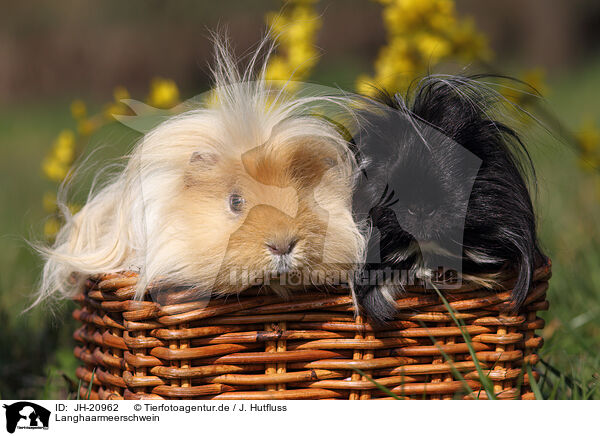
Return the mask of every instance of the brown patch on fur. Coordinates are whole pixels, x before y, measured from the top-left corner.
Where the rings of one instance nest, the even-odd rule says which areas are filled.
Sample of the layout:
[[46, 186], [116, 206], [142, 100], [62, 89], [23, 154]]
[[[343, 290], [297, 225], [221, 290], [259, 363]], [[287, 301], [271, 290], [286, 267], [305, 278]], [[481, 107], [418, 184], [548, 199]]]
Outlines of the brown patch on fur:
[[268, 185], [283, 187], [289, 186], [289, 180], [286, 176], [285, 171], [285, 162], [280, 154], [272, 152], [265, 143], [244, 153], [241, 157], [242, 164], [247, 174], [258, 182]]
[[337, 164], [338, 156], [336, 149], [328, 143], [310, 140], [300, 141], [275, 149], [269, 145], [263, 144], [243, 154], [241, 159], [245, 170], [252, 178], [261, 183], [281, 187], [286, 187], [292, 184], [306, 188], [317, 186], [327, 171]]
[[307, 186], [314, 187], [318, 186], [322, 179], [325, 173], [337, 164], [338, 157], [336, 152], [330, 147], [323, 147], [319, 144], [309, 143], [304, 146], [294, 149], [290, 157], [290, 166], [291, 174], [293, 179], [299, 181]]

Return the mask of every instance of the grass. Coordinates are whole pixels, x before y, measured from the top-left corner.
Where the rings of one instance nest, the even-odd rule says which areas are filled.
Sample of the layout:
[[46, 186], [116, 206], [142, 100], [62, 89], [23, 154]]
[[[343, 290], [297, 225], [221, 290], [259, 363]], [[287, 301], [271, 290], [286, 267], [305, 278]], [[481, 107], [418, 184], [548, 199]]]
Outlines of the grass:
[[[74, 127], [69, 114], [69, 100], [60, 101], [23, 103], [10, 108], [0, 106], [0, 151], [3, 157], [0, 161], [0, 255], [0, 324], [4, 333], [0, 336], [0, 391], [1, 398], [66, 398], [72, 389], [67, 379], [74, 380], [77, 363], [72, 352], [72, 334], [76, 325], [69, 314], [74, 307], [72, 303], [66, 303], [52, 311], [45, 307], [40, 307], [24, 314], [20, 313], [32, 302], [32, 292], [41, 270], [41, 264], [25, 241], [42, 239], [45, 215], [41, 201], [44, 192], [55, 187], [41, 176], [40, 163], [58, 132], [63, 128]], [[132, 138], [131, 133], [113, 127], [101, 135], [114, 143], [113, 147], [105, 146], [102, 155], [107, 157], [125, 152]]]
[[402, 400], [402, 398], [396, 394], [391, 391], [390, 389], [385, 386], [382, 385], [365, 373], [365, 372], [358, 368], [354, 368], [354, 372], [355, 371], [372, 383], [375, 387], [388, 395], [393, 398], [397, 400]]
[[[544, 398], [600, 398], [600, 235], [598, 231], [600, 219], [600, 174], [582, 170], [576, 154], [563, 144], [551, 141], [549, 137], [545, 142], [538, 142], [532, 151], [540, 179], [540, 193], [538, 201], [538, 209], [540, 217], [540, 237], [543, 245], [553, 260], [553, 272], [548, 297], [551, 308], [544, 315], [546, 326], [542, 335], [546, 341], [540, 356], [549, 364], [558, 372], [549, 371], [540, 384], [541, 392]], [[597, 104], [597, 97], [600, 92], [600, 85], [596, 79], [600, 69], [600, 58], [592, 64], [573, 73], [568, 77], [555, 82], [548, 97], [550, 107], [564, 123], [572, 128], [577, 128], [584, 116], [591, 116], [600, 123], [600, 108]], [[566, 380], [572, 380], [572, 386], [566, 385]]]
[[[72, 354], [72, 333], [76, 325], [69, 315], [74, 306], [67, 304], [52, 313], [43, 307], [24, 314], [19, 314], [27, 305], [40, 272], [40, 263], [24, 241], [40, 237], [45, 213], [41, 205], [42, 194], [53, 185], [41, 178], [40, 163], [57, 133], [64, 127], [73, 127], [68, 111], [69, 100], [41, 102], [25, 102], [9, 107], [0, 107], [0, 206], [0, 324], [3, 328], [0, 343], [0, 398], [65, 398], [74, 390], [76, 361]], [[576, 153], [567, 146], [537, 129], [528, 142], [538, 171], [540, 190], [537, 202], [542, 245], [553, 260], [553, 275], [548, 296], [550, 309], [542, 314], [547, 324], [542, 333], [546, 343], [541, 351], [542, 361], [535, 368], [542, 376], [535, 388], [537, 397], [549, 399], [600, 399], [600, 234], [597, 229], [600, 218], [600, 176], [581, 170]], [[600, 90], [600, 59], [551, 81], [548, 107], [569, 127], [576, 128], [585, 114], [600, 121], [600, 106], [596, 103]], [[100, 156], [116, 156], [125, 151], [135, 137], [116, 128], [102, 133], [110, 144]], [[342, 77], [337, 83], [352, 83], [349, 71], [360, 70], [356, 65], [348, 67], [342, 65], [339, 72], [331, 67], [312, 80], [318, 83], [331, 83], [332, 78]]]
[[[464, 322], [456, 317], [455, 312], [447, 300], [435, 285], [433, 288], [440, 298], [453, 321], [460, 329], [463, 339], [467, 345], [469, 352], [475, 366], [480, 381], [489, 399], [493, 400], [497, 400], [494, 390], [493, 383], [485, 373], [476, 355], [476, 351], [472, 345], [472, 341], [470, 336], [465, 327]], [[450, 360], [445, 356], [446, 361]]]

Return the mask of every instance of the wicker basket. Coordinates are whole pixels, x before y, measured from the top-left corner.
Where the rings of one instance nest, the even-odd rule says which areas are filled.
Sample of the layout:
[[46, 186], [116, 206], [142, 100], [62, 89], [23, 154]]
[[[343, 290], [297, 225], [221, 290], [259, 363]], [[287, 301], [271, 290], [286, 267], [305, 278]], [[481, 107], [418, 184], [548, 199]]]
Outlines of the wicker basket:
[[[185, 301], [186, 295], [172, 292], [167, 299], [139, 301], [132, 299], [136, 274], [124, 273], [91, 278], [87, 281], [85, 291], [75, 299], [81, 307], [72, 314], [83, 325], [73, 334], [76, 341], [75, 356], [83, 362], [76, 372], [81, 381], [80, 394], [95, 399], [373, 399], [393, 398], [389, 393], [409, 399], [487, 398], [461, 332], [436, 294], [419, 287], [412, 287], [398, 303], [402, 309], [394, 322], [384, 328], [375, 328], [360, 317], [354, 318], [351, 299], [347, 291], [299, 293], [289, 302], [272, 295], [258, 295], [247, 292], [228, 300], [213, 299], [207, 308], [202, 302]], [[549, 263], [536, 271], [532, 291], [519, 313], [510, 312], [509, 293], [479, 289], [469, 284], [445, 294], [470, 335], [477, 358], [493, 383], [498, 399], [534, 399], [524, 363], [535, 365], [543, 339], [534, 333], [545, 325], [536, 313], [549, 307], [545, 298], [551, 269]], [[463, 380], [455, 376], [452, 367], [461, 373]], [[389, 389], [388, 393], [370, 380]], [[353, 370], [360, 369], [366, 377]]]

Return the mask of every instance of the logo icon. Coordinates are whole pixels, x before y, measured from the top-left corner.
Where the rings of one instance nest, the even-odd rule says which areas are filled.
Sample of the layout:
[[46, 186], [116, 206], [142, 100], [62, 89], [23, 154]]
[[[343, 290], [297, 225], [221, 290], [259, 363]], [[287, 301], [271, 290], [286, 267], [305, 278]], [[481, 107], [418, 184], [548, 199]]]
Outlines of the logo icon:
[[51, 412], [45, 408], [34, 403], [25, 401], [21, 401], [8, 405], [4, 405], [6, 416], [6, 428], [9, 433], [14, 433], [16, 429], [48, 429]]

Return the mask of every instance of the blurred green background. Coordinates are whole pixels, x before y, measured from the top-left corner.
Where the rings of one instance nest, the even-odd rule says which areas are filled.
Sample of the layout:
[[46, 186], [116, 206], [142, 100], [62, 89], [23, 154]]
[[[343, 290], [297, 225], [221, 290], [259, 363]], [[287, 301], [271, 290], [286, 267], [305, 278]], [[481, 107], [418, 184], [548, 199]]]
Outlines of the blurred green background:
[[[0, 398], [66, 398], [72, 390], [76, 363], [72, 355], [74, 323], [69, 316], [74, 306], [67, 304], [53, 311], [43, 307], [21, 314], [28, 304], [42, 265], [25, 241], [43, 239], [44, 212], [42, 194], [56, 185], [44, 178], [39, 166], [60, 129], [76, 127], [68, 108], [73, 99], [83, 99], [94, 109], [111, 100], [114, 86], [125, 85], [134, 98], [143, 98], [153, 76], [174, 78], [184, 99], [206, 90], [209, 85], [210, 30], [227, 26], [238, 53], [247, 53], [264, 32], [265, 12], [278, 10], [282, 4], [276, 0], [200, 2], [192, 1], [100, 1], [10, 2], [2, 0], [0, 22], [0, 345]], [[542, 314], [546, 321], [544, 335], [542, 389], [546, 396], [561, 398], [600, 397], [600, 170], [586, 167], [570, 142], [531, 126], [527, 139], [538, 171], [539, 190], [536, 202], [542, 243], [553, 260], [554, 272], [549, 293], [550, 310]], [[490, 2], [456, 0], [459, 16], [473, 16], [476, 26], [488, 37], [498, 72], [517, 76], [529, 68], [542, 68], [546, 74], [544, 109], [555, 115], [571, 132], [577, 132], [586, 118], [600, 124], [600, 5], [597, 1], [537, 0]], [[379, 4], [365, 0], [322, 0], [317, 7], [324, 23], [318, 38], [320, 61], [309, 81], [352, 89], [359, 73], [370, 72], [379, 48], [386, 42]], [[135, 134], [113, 125], [92, 138], [90, 147], [107, 146], [116, 156], [132, 146]]]

